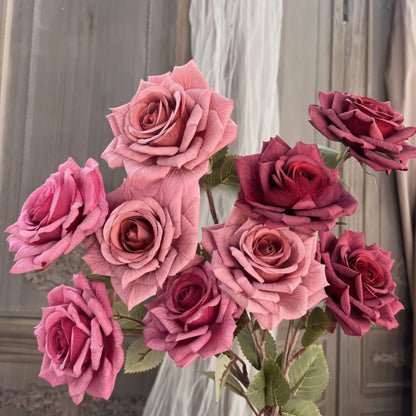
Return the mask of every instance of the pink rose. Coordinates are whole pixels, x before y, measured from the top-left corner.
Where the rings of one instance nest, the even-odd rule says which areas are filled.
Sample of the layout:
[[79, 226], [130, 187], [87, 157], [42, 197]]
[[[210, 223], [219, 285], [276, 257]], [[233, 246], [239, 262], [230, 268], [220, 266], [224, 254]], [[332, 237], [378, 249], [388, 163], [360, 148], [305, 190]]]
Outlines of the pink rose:
[[407, 144], [406, 140], [415, 134], [416, 128], [402, 126], [403, 116], [391, 108], [390, 102], [382, 102], [369, 98], [365, 98], [355, 95], [337, 91], [318, 94], [321, 106], [315, 105], [309, 105], [309, 114], [313, 126], [329, 139], [339, 141], [350, 147], [350, 152], [353, 157], [378, 171], [386, 170], [389, 174], [392, 169], [407, 170], [406, 163], [411, 158], [416, 157], [416, 147]]
[[112, 210], [103, 227], [85, 243], [88, 251], [83, 258], [94, 273], [110, 276], [113, 287], [122, 300], [126, 303], [129, 309], [156, 294], [158, 288], [162, 287], [167, 277], [176, 274], [190, 263], [194, 257], [198, 241], [199, 188], [197, 180], [193, 186], [182, 188], [180, 182], [172, 184], [169, 180], [158, 182], [158, 186], [150, 186], [136, 179], [129, 179], [118, 189], [107, 196]]
[[39, 350], [45, 354], [39, 376], [49, 382], [53, 387], [64, 384], [68, 384], [69, 393], [76, 405], [81, 404], [85, 392], [93, 396], [108, 400], [113, 390], [117, 373], [122, 367], [124, 360], [124, 355], [122, 346], [123, 338], [122, 332], [118, 323], [112, 320], [113, 314], [104, 283], [97, 281], [89, 282], [82, 273], [73, 276], [74, 288], [62, 285], [53, 289], [48, 295], [49, 307], [43, 308], [42, 319], [35, 329]]
[[390, 253], [383, 250], [375, 244], [366, 247], [363, 233], [345, 231], [338, 240], [331, 232], [320, 233], [320, 242], [318, 248], [317, 259], [324, 264], [329, 285], [326, 289], [328, 296], [326, 304], [347, 335], [361, 336], [370, 329], [370, 321], [389, 330], [397, 327], [398, 324], [394, 316], [403, 307], [394, 294], [396, 284], [392, 281], [391, 268], [394, 262], [390, 257]]
[[235, 162], [241, 185], [241, 191], [236, 206], [255, 218], [273, 225], [286, 227], [303, 226], [316, 230], [327, 230], [334, 226], [336, 218], [353, 214], [357, 206], [356, 200], [338, 184], [338, 171], [326, 167], [316, 145], [308, 145], [300, 142], [292, 149], [282, 140], [277, 136], [264, 143], [262, 153], [238, 158]]
[[11, 268], [11, 273], [24, 273], [45, 268], [61, 255], [69, 253], [88, 236], [101, 227], [108, 212], [108, 205], [101, 175], [98, 164], [95, 160], [89, 159], [84, 168], [80, 168], [70, 157], [65, 163], [59, 166], [59, 171], [51, 175], [44, 184], [34, 191], [25, 202], [17, 222], [7, 228], [6, 232], [11, 234], [8, 238], [11, 252], [16, 252], [15, 258], [16, 264]]
[[114, 109], [108, 118], [115, 137], [102, 155], [111, 168], [124, 166], [129, 176], [139, 169], [145, 175], [151, 167], [153, 177], [157, 176], [162, 178], [173, 168], [188, 174], [194, 172], [198, 178], [208, 171], [208, 158], [235, 139], [238, 127], [229, 119], [233, 108], [233, 101], [218, 94], [211, 89], [194, 62], [190, 62], [183, 66], [175, 67], [173, 71], [159, 76], [150, 76], [148, 81], [141, 81], [138, 91], [129, 103]]
[[317, 233], [286, 228], [270, 228], [251, 218], [247, 217], [235, 207], [226, 223], [203, 228], [202, 246], [212, 255], [211, 265], [215, 276], [222, 282], [221, 289], [231, 296], [240, 306], [255, 316], [261, 328], [272, 330], [284, 319], [296, 319], [304, 315], [308, 309], [314, 306], [326, 297], [324, 288], [327, 284], [324, 268], [315, 260]]
[[146, 305], [148, 312], [143, 321], [146, 326], [144, 333], [145, 343], [149, 348], [160, 351], [167, 351], [177, 366], [184, 367], [188, 365], [200, 356], [204, 359], [231, 349], [236, 327], [234, 319], [239, 317], [242, 311], [231, 298], [220, 291], [218, 287], [218, 282], [211, 269], [209, 263], [193, 265], [176, 276], [169, 277], [163, 289], [158, 294], [156, 299]]

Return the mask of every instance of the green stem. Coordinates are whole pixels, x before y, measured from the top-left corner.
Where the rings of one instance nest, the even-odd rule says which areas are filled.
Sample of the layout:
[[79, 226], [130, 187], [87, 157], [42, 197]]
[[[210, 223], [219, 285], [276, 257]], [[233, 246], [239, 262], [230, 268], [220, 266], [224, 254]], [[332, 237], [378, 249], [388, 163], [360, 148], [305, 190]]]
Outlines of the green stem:
[[145, 326], [142, 321], [134, 319], [134, 318], [129, 317], [120, 315], [121, 314], [117, 314], [113, 316], [113, 319], [118, 320], [125, 319], [139, 324], [140, 325]]
[[217, 214], [211, 189], [206, 183], [206, 179], [205, 175], [202, 179], [202, 183], [203, 187], [206, 192], [212, 218], [213, 218], [214, 224], [218, 224], [219, 223]]
[[350, 149], [348, 146], [344, 146], [344, 147], [339, 154], [336, 160], [338, 162], [336, 167], [335, 170], [340, 170], [345, 161], [351, 157], [350, 153]]

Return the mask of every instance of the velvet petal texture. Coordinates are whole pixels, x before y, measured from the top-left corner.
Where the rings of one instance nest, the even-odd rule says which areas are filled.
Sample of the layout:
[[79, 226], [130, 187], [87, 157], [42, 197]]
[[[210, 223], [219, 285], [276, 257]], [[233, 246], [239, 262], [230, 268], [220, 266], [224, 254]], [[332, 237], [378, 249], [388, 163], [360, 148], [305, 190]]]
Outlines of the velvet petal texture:
[[175, 67], [173, 71], [159, 76], [152, 76], [146, 81], [141, 81], [137, 92], [129, 103], [113, 109], [108, 118], [115, 137], [105, 150], [102, 155], [111, 168], [124, 166], [129, 176], [143, 173], [156, 179], [162, 179], [170, 172], [179, 171], [183, 174], [194, 176], [198, 179], [208, 171], [208, 159], [216, 152], [236, 139], [237, 127], [229, 118], [233, 108], [233, 101], [222, 96], [211, 89], [194, 62], [190, 61], [186, 65]]
[[390, 257], [390, 253], [386, 252], [375, 244], [369, 246], [365, 245], [363, 233], [345, 231], [338, 239], [330, 232], [319, 233], [320, 241], [318, 248], [317, 259], [324, 264], [329, 285], [326, 289], [328, 296], [327, 305], [347, 335], [361, 336], [370, 329], [370, 321], [387, 329], [397, 328], [398, 324], [394, 316], [399, 310], [403, 309], [402, 305], [394, 294], [396, 284], [392, 281], [391, 268], [394, 262]]
[[211, 269], [211, 265], [207, 262], [203, 264], [197, 256], [191, 266], [178, 275], [169, 277], [164, 287], [158, 294], [156, 299], [147, 304], [148, 312], [144, 320], [145, 325], [144, 336], [146, 345], [155, 350], [167, 351], [178, 367], [186, 367], [199, 356], [204, 359], [231, 349], [236, 326], [235, 321], [241, 314], [242, 310], [233, 300], [219, 289], [217, 280]]
[[353, 214], [357, 206], [357, 202], [338, 182], [338, 171], [326, 167], [316, 145], [309, 145], [298, 142], [292, 150], [283, 140], [277, 136], [264, 143], [261, 154], [245, 156], [235, 159], [236, 166], [241, 184], [241, 190], [236, 205], [248, 215], [274, 226], [291, 227], [307, 227], [314, 230], [328, 230], [334, 226], [336, 218]]
[[326, 297], [324, 288], [327, 284], [324, 267], [315, 260], [317, 233], [298, 229], [270, 227], [248, 217], [239, 208], [234, 208], [226, 223], [203, 228], [202, 246], [212, 255], [211, 263], [214, 274], [221, 282], [220, 288], [234, 299], [236, 303], [254, 315], [260, 326], [264, 329], [272, 330], [284, 319], [297, 319]]
[[416, 127], [404, 127], [403, 122], [403, 116], [391, 108], [390, 102], [382, 102], [369, 98], [361, 97], [357, 95], [335, 91], [326, 93], [320, 92], [319, 97], [320, 105], [309, 105], [309, 113], [311, 124], [330, 140], [339, 141], [350, 147], [350, 154], [359, 161], [368, 165], [379, 172], [384, 170], [389, 174], [392, 169], [407, 170], [407, 160], [416, 157], [416, 148], [405, 141], [416, 133]]
[[35, 329], [39, 351], [44, 353], [40, 376], [53, 386], [68, 384], [69, 392], [75, 404], [80, 404], [83, 399], [85, 393], [108, 400], [114, 388], [116, 377], [124, 362], [124, 355], [122, 347], [123, 337], [119, 324], [112, 320], [113, 314], [104, 283], [96, 281], [90, 283], [82, 273], [74, 276], [74, 288], [62, 285], [53, 289], [48, 295], [49, 306], [43, 309], [42, 319]]
[[69, 253], [89, 235], [93, 233], [102, 226], [108, 211], [108, 207], [102, 178], [98, 164], [95, 160], [89, 158], [84, 168], [79, 167], [70, 157], [66, 162], [60, 165], [58, 171], [50, 176], [45, 183], [35, 190], [27, 199], [22, 208], [18, 221], [7, 228], [6, 232], [11, 234], [8, 238], [11, 252], [16, 252], [15, 258], [16, 264], [11, 268], [11, 273], [24, 273], [45, 268], [61, 255]]
[[107, 195], [112, 210], [102, 229], [98, 230], [85, 244], [88, 253], [83, 257], [94, 273], [110, 276], [114, 288], [119, 296], [127, 305], [129, 309], [155, 295], [158, 289], [162, 287], [167, 277], [177, 274], [189, 264], [194, 257], [198, 240], [199, 190], [198, 181], [185, 175], [182, 179], [177, 175], [169, 175], [162, 181], [153, 182], [142, 180], [137, 176], [129, 177], [119, 189]]

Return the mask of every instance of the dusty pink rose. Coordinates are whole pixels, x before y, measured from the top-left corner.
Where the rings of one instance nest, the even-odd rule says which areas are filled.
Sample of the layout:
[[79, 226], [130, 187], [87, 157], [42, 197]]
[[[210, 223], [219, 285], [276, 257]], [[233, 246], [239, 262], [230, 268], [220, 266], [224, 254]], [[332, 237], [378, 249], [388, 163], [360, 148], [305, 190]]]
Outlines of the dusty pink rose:
[[171, 183], [169, 180], [158, 182], [158, 186], [149, 186], [141, 181], [129, 178], [119, 189], [108, 195], [111, 212], [103, 227], [85, 243], [87, 252], [84, 258], [94, 273], [110, 276], [113, 287], [122, 300], [126, 303], [129, 309], [156, 294], [158, 288], [162, 287], [167, 277], [176, 274], [190, 263], [194, 257], [198, 241], [199, 189], [197, 181], [191, 186], [183, 188], [180, 183]]
[[162, 291], [158, 293], [156, 299], [146, 305], [148, 312], [143, 322], [146, 326], [144, 337], [146, 345], [154, 350], [167, 351], [177, 366], [184, 367], [188, 365], [200, 356], [204, 359], [231, 349], [236, 327], [234, 319], [239, 317], [242, 311], [231, 298], [219, 290], [218, 282], [212, 271], [209, 263], [203, 264], [199, 263], [188, 268], [176, 276], [169, 277]]
[[309, 114], [313, 126], [329, 139], [339, 141], [350, 147], [350, 154], [358, 160], [378, 171], [385, 171], [389, 174], [392, 169], [407, 170], [406, 163], [411, 158], [416, 157], [416, 147], [410, 145], [405, 141], [416, 133], [416, 127], [403, 127], [403, 116], [391, 108], [390, 102], [380, 102], [370, 98], [366, 98], [356, 95], [336, 91], [319, 94], [320, 105], [309, 105]]
[[235, 207], [226, 223], [203, 228], [202, 246], [212, 255], [211, 265], [215, 276], [222, 282], [221, 289], [227, 293], [243, 308], [253, 314], [262, 328], [272, 330], [284, 319], [297, 319], [304, 315], [308, 309], [314, 306], [326, 297], [324, 288], [327, 284], [324, 267], [315, 260], [317, 233], [304, 230], [298, 231], [287, 228], [270, 228], [251, 218], [247, 217]]
[[390, 258], [390, 254], [374, 244], [366, 247], [363, 233], [345, 231], [338, 240], [331, 232], [319, 233], [320, 241], [318, 248], [317, 259], [324, 264], [329, 285], [326, 289], [328, 296], [326, 304], [347, 335], [361, 336], [370, 329], [370, 321], [389, 330], [397, 327], [398, 324], [394, 316], [403, 307], [394, 294], [396, 285], [392, 280], [391, 270], [394, 260]]
[[353, 214], [357, 206], [356, 200], [338, 184], [339, 171], [326, 167], [316, 145], [309, 145], [298, 142], [292, 150], [283, 140], [277, 136], [264, 143], [261, 154], [250, 155], [235, 159], [236, 166], [241, 185], [241, 191], [236, 206], [255, 218], [273, 225], [284, 226], [303, 226], [316, 230], [327, 230], [334, 226], [336, 218]]
[[15, 258], [16, 264], [11, 268], [11, 273], [24, 273], [45, 268], [61, 255], [68, 253], [81, 243], [85, 237], [93, 233], [102, 226], [108, 211], [108, 205], [101, 175], [98, 164], [95, 160], [89, 159], [84, 168], [80, 168], [70, 157], [65, 163], [59, 166], [59, 171], [51, 175], [44, 184], [34, 191], [25, 202], [17, 222], [7, 228], [6, 232], [11, 234], [8, 238], [11, 252], [16, 252]]
[[233, 108], [233, 101], [218, 94], [211, 89], [194, 62], [190, 61], [187, 65], [175, 67], [173, 71], [159, 76], [150, 76], [147, 81], [141, 81], [138, 91], [129, 103], [114, 109], [108, 118], [115, 137], [102, 155], [111, 168], [124, 166], [129, 176], [139, 170], [142, 176], [148, 174], [150, 168], [153, 176], [164, 177], [172, 168], [179, 169], [185, 174], [194, 173], [199, 177], [208, 171], [208, 157], [236, 139], [237, 127], [229, 118]]
[[75, 288], [62, 285], [53, 289], [48, 295], [49, 307], [43, 308], [42, 319], [35, 329], [39, 351], [44, 353], [43, 363], [39, 376], [49, 382], [53, 387], [64, 384], [68, 384], [69, 393], [76, 405], [80, 404], [84, 397], [85, 393], [108, 400], [113, 390], [117, 373], [122, 367], [124, 360], [124, 355], [122, 347], [123, 337], [119, 324], [112, 320], [113, 314], [104, 283], [98, 281], [90, 282], [81, 273], [73, 276]]

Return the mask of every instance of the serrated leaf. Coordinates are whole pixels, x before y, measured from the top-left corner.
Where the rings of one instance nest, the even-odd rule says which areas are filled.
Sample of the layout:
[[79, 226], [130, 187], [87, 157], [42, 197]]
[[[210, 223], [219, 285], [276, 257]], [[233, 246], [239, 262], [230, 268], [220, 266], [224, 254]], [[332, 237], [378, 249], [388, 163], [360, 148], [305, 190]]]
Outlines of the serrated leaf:
[[276, 361], [276, 362], [279, 366], [281, 369], [283, 357], [283, 352], [282, 352], [277, 356]]
[[324, 162], [326, 166], [334, 170], [336, 166], [337, 166], [340, 159], [340, 153], [335, 150], [322, 145], [318, 144], [318, 148], [320, 152]]
[[[245, 393], [239, 382], [233, 377], [229, 374], [228, 373], [226, 380], [225, 387], [229, 389], [233, 392], [240, 396], [245, 397]], [[210, 378], [214, 381], [215, 381], [215, 372], [213, 371], [203, 371], [200, 373]]]
[[256, 351], [254, 343], [249, 330], [246, 325], [239, 333], [237, 337], [241, 350], [249, 362], [259, 371], [261, 367], [260, 360]]
[[98, 275], [98, 274], [87, 273], [86, 276], [87, 279], [93, 281], [98, 280], [104, 282], [106, 287], [108, 290], [113, 289], [113, 287], [111, 283], [111, 280], [109, 276]]
[[114, 314], [113, 319], [117, 321], [123, 331], [139, 331], [145, 328], [141, 323], [142, 319], [143, 319], [147, 312], [147, 308], [142, 305], [138, 305], [134, 307], [130, 312], [126, 305], [121, 301], [116, 301], [113, 305], [113, 310]]
[[221, 149], [213, 155], [210, 159], [210, 165], [211, 169], [215, 168], [215, 166], [222, 162], [225, 157], [226, 157], [228, 150], [228, 146], [225, 146], [225, 147]]
[[272, 359], [268, 359], [264, 364], [264, 367], [263, 367], [266, 380], [266, 395], [265, 397], [266, 405], [271, 406], [281, 406], [285, 404], [288, 400], [290, 396], [291, 391], [289, 385], [282, 372], [278, 364]]
[[[267, 333], [265, 345], [265, 352], [266, 358], [270, 358], [273, 360], [275, 360], [277, 354], [276, 351], [276, 345], [273, 337], [269, 331], [267, 331]], [[261, 336], [263, 336], [263, 331], [261, 331]]]
[[131, 373], [142, 372], [147, 371], [159, 365], [165, 355], [165, 351], [156, 351], [152, 350], [145, 345], [144, 341], [144, 337], [140, 337], [131, 344], [127, 350], [125, 361], [125, 373]]
[[282, 408], [282, 416], [322, 416], [316, 404], [308, 400], [292, 399], [287, 402]]
[[309, 346], [319, 338], [322, 333], [326, 331], [330, 323], [328, 316], [321, 308], [317, 307], [309, 314], [306, 324], [306, 329], [303, 335], [301, 342], [303, 346]]
[[217, 364], [215, 372], [215, 379], [216, 401], [218, 402], [220, 398], [226, 383], [227, 377], [230, 371], [230, 362], [233, 360], [225, 354], [222, 354], [217, 357]]
[[217, 186], [221, 184], [228, 185], [239, 185], [239, 180], [237, 172], [234, 161], [235, 155], [227, 155], [213, 164], [211, 168], [211, 173], [206, 175], [205, 176], [205, 182], [207, 186], [212, 187]]
[[289, 373], [289, 383], [294, 397], [299, 399], [312, 400], [324, 391], [327, 385], [329, 376], [328, 368], [322, 346], [318, 345], [311, 345], [306, 350], [298, 359], [296, 359], [290, 368]]
[[266, 394], [265, 390], [266, 386], [266, 379], [263, 367], [258, 374], [254, 377], [246, 391], [246, 395], [250, 402], [259, 410], [263, 409], [266, 404]]

